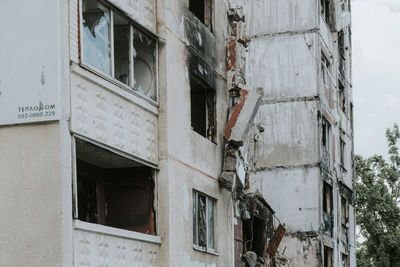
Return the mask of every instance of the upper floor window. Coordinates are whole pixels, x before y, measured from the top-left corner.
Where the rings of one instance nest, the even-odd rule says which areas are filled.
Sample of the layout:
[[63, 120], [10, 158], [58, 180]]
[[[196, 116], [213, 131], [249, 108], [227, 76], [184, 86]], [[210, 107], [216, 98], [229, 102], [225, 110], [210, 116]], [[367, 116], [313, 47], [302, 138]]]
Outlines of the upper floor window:
[[329, 23], [330, 12], [329, 8], [330, 4], [330, 0], [320, 0], [320, 7], [321, 15], [324, 19], [326, 23]]
[[155, 101], [157, 100], [157, 40], [134, 25], [132, 21], [118, 12], [119, 11], [98, 0], [82, 0], [81, 35], [82, 42], [81, 53], [81, 57], [82, 63], [106, 75], [111, 77], [121, 83], [130, 87], [135, 91], [142, 95]]
[[193, 191], [193, 245], [205, 250], [209, 250], [213, 251], [215, 249], [214, 242], [214, 213], [215, 199], [207, 196], [196, 191]]
[[199, 80], [194, 74], [191, 74], [190, 82], [191, 114], [191, 125], [192, 129], [201, 135], [213, 142], [216, 142], [216, 95], [215, 91], [204, 83]]
[[330, 63], [326, 56], [325, 56], [323, 52], [320, 53], [322, 53], [321, 60], [321, 68], [323, 84], [324, 84], [326, 88], [329, 88], [330, 80], [331, 79], [330, 74]]
[[212, 0], [189, 0], [189, 9], [204, 25], [212, 31]]

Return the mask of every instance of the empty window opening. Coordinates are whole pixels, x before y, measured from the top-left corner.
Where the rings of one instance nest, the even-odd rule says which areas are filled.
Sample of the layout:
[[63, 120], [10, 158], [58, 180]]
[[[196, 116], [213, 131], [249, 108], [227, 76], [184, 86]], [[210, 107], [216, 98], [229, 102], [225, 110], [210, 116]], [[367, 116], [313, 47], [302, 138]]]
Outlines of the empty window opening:
[[326, 88], [329, 88], [331, 76], [330, 78], [330, 63], [326, 56], [322, 53], [321, 60], [321, 70], [323, 83]]
[[346, 111], [346, 102], [345, 89], [341, 81], [339, 79], [339, 106], [340, 108], [343, 112], [344, 114]]
[[153, 100], [157, 100], [157, 72], [156, 68], [157, 58], [157, 40], [139, 29], [129, 18], [122, 15], [116, 9], [103, 4], [98, 0], [82, 0], [82, 32], [81, 32], [82, 44], [81, 54], [82, 62], [130, 87], [133, 90], [144, 96]]
[[190, 85], [191, 89], [190, 93], [191, 101], [191, 126], [194, 131], [207, 138], [211, 141], [215, 143], [216, 129], [216, 99], [215, 90], [211, 89], [210, 87], [206, 86], [195, 78], [191, 76]]
[[342, 81], [346, 80], [345, 79], [346, 67], [345, 46], [344, 37], [344, 32], [342, 31], [341, 30], [338, 34], [338, 45], [339, 63], [339, 76]]
[[342, 168], [345, 169], [345, 158], [346, 144], [342, 138], [340, 138], [340, 163]]
[[117, 228], [155, 235], [156, 233], [155, 224], [154, 195], [155, 184], [154, 183], [154, 170], [138, 162], [126, 158], [87, 142], [76, 138], [76, 169], [77, 199], [78, 219], [82, 221], [109, 226]]
[[321, 7], [321, 15], [327, 24], [328, 23], [329, 23], [330, 16], [330, 12], [329, 8], [330, 4], [330, 0], [322, 0], [320, 1]]
[[342, 223], [343, 227], [348, 228], [349, 226], [349, 216], [348, 199], [343, 196], [341, 196], [341, 225]]
[[324, 150], [329, 151], [330, 143], [330, 137], [331, 127], [329, 122], [324, 118], [322, 120], [322, 141], [321, 139], [322, 146]]
[[349, 267], [350, 265], [350, 257], [347, 255], [343, 253], [342, 252], [341, 267]]
[[347, 11], [348, 9], [348, 0], [342, 0], [340, 1], [341, 5], [340, 3], [341, 7], [342, 12], [343, 11]]
[[197, 246], [205, 250], [215, 250], [214, 242], [214, 215], [215, 199], [202, 194], [196, 191], [193, 191], [193, 228], [193, 245]]
[[247, 221], [243, 223], [243, 227], [244, 255], [249, 251], [252, 251], [256, 253], [258, 257], [265, 258], [266, 254], [266, 225], [265, 221], [253, 215], [252, 219]]
[[332, 234], [333, 224], [333, 190], [331, 185], [324, 181], [323, 184], [323, 216], [324, 222], [325, 228], [324, 226], [324, 231], [330, 234]]
[[332, 267], [333, 265], [333, 250], [330, 248], [326, 246], [324, 246], [324, 252], [323, 267]]
[[189, 0], [189, 9], [205, 26], [211, 30], [212, 30], [212, 0]]

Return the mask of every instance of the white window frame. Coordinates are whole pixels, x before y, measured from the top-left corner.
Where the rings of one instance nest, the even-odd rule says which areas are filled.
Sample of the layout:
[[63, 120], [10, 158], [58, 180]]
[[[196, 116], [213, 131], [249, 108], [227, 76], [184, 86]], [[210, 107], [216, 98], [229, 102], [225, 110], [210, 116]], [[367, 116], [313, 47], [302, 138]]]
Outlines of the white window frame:
[[[196, 207], [196, 244], [195, 242], [195, 238], [194, 235], [192, 239], [193, 247], [196, 251], [197, 250], [210, 253], [215, 255], [219, 255], [216, 251], [216, 247], [215, 222], [216, 222], [215, 217], [216, 211], [215, 213], [216, 204], [217, 200], [216, 199], [209, 196], [196, 190], [191, 191], [193, 195], [192, 200], [196, 198], [196, 200], [195, 204], [193, 201], [192, 206], [192, 215], [194, 207]], [[198, 232], [199, 228], [198, 221], [199, 223], [198, 212], [198, 201], [199, 195], [200, 195], [206, 198], [206, 237], [207, 243], [206, 247], [201, 247], [203, 246], [198, 245]], [[211, 202], [213, 206], [213, 228], [214, 226], [213, 233], [214, 242], [213, 247], [215, 248], [210, 248], [208, 243], [209, 225], [208, 226], [209, 221], [207, 209]]]
[[[85, 62], [84, 63], [83, 40], [82, 36], [83, 22], [83, 0], [78, 0], [79, 2], [79, 42], [79, 61], [81, 66], [104, 78], [105, 79], [110, 81], [122, 88], [138, 97], [142, 98], [157, 106], [158, 106], [159, 102], [158, 63], [159, 37], [154, 33], [128, 16], [126, 13], [104, 0], [95, 0], [102, 4], [110, 10], [110, 41], [111, 53], [110, 57], [111, 70], [111, 74], [108, 74]], [[155, 79], [155, 91], [156, 101], [138, 92], [131, 85], [134, 79], [133, 60], [130, 60], [129, 68], [130, 67], [129, 73], [128, 86], [114, 77], [115, 72], [114, 59], [114, 29], [113, 25], [114, 19], [114, 13], [119, 13], [119, 15], [125, 17], [129, 21], [130, 27], [129, 50], [129, 55], [131, 59], [133, 55], [133, 29], [136, 28], [151, 38], [156, 42], [155, 49], [155, 67], [154, 71]]]

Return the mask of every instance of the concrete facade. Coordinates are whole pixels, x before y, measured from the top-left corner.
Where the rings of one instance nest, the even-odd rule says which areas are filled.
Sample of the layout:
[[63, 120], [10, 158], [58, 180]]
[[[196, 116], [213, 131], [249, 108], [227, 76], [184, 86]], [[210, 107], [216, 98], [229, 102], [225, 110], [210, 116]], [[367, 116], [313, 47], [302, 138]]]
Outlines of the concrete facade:
[[[327, 0], [330, 15], [328, 24], [321, 15], [321, 1], [313, 0], [194, 1], [190, 0], [66, 0], [34, 2], [5, 0], [0, 2], [0, 59], [0, 181], [0, 209], [5, 218], [0, 222], [0, 266], [327, 266], [355, 266], [355, 224], [353, 199], [353, 168], [350, 4], [345, 0]], [[325, 190], [331, 188], [330, 230], [326, 231]], [[329, 62], [329, 73], [325, 73], [320, 61], [324, 56]], [[326, 259], [327, 249], [331, 249], [331, 264]], [[326, 138], [322, 141], [327, 122], [330, 126]], [[342, 260], [348, 256], [348, 265], [343, 265]], [[24, 18], [16, 20], [12, 13]], [[203, 4], [200, 14], [198, 3]], [[343, 209], [347, 215], [343, 222]]]

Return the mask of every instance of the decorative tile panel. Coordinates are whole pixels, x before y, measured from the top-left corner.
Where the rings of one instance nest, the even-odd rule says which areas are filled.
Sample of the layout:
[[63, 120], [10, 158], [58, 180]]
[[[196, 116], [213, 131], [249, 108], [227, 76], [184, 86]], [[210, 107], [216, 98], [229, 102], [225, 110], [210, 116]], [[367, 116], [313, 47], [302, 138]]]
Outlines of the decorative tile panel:
[[108, 267], [128, 267], [147, 266], [151, 267], [159, 266], [159, 244], [156, 244], [144, 241], [130, 239], [99, 233], [76, 229], [74, 232], [74, 266], [77, 267], [85, 266]]
[[135, 103], [109, 91], [95, 83], [71, 73], [71, 127], [73, 132], [82, 135], [91, 139], [152, 163], [157, 164], [158, 159], [157, 130], [157, 116], [153, 113], [147, 110]]

